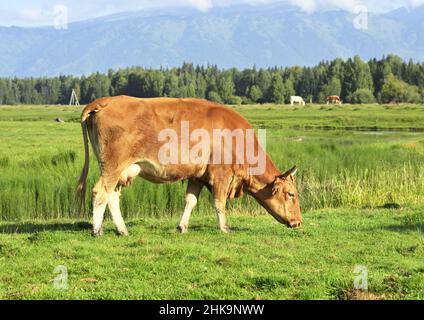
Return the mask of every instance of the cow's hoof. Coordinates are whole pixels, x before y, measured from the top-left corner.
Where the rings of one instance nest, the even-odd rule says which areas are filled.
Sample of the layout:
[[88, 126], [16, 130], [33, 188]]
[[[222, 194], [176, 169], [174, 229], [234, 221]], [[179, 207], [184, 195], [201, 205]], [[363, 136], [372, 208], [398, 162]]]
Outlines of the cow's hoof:
[[220, 230], [224, 233], [229, 234], [227, 233], [231, 233], [231, 229], [227, 226], [223, 226], [225, 227], [221, 227]]
[[179, 225], [177, 228], [178, 231], [182, 234], [184, 234], [188, 232], [188, 227], [186, 226]]
[[116, 233], [118, 236], [129, 236], [129, 234], [127, 230], [123, 230], [121, 231], [117, 230]]
[[94, 237], [98, 237], [103, 236], [103, 228], [99, 229], [101, 230], [92, 230], [91, 235]]

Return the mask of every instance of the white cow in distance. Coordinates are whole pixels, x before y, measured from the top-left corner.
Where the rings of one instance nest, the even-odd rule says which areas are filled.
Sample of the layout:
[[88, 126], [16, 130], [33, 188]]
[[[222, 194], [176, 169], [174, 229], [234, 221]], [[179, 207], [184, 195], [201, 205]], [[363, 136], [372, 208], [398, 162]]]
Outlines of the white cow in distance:
[[305, 102], [302, 97], [298, 96], [291, 96], [290, 101], [290, 103], [293, 107], [294, 104], [298, 104], [304, 106], [305, 106]]

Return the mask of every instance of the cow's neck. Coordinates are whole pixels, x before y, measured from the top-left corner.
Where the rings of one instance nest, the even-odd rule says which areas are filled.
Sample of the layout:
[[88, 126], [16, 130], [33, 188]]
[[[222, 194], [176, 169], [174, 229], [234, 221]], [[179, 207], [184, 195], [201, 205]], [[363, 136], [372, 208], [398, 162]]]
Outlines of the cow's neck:
[[261, 175], [255, 175], [251, 176], [251, 180], [249, 188], [250, 193], [255, 193], [262, 189], [268, 185], [274, 182], [276, 177], [282, 174], [280, 172], [274, 164], [270, 157], [267, 154], [266, 161], [266, 168], [265, 172]]

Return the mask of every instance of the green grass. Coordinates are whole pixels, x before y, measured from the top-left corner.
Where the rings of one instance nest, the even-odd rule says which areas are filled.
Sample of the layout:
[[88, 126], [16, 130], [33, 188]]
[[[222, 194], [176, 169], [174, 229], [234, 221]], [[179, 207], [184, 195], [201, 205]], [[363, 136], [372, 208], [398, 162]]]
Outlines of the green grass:
[[[281, 171], [297, 164], [299, 168], [297, 180], [305, 224], [301, 230], [290, 230], [274, 221], [250, 197], [228, 203], [229, 222], [234, 232], [228, 235], [219, 233], [208, 192], [204, 191], [193, 215], [190, 232], [182, 236], [175, 231], [184, 203], [185, 184], [155, 185], [139, 179], [123, 192], [122, 210], [128, 222], [130, 237], [124, 238], [115, 236], [110, 220], [104, 237], [95, 239], [90, 236], [90, 212], [74, 212], [72, 207], [75, 187], [83, 164], [83, 148], [79, 119], [82, 108], [58, 106], [34, 106], [0, 107], [0, 299], [303, 299], [424, 299], [424, 105], [307, 106], [303, 108], [267, 105], [236, 107], [255, 127], [267, 129], [267, 150]], [[368, 270], [369, 293], [354, 290], [355, 265], [365, 265]], [[54, 289], [55, 267], [65, 265], [69, 274], [68, 290]], [[90, 188], [98, 177], [97, 164], [92, 160], [88, 182]], [[67, 123], [54, 123], [56, 116], [64, 119]]]
[[254, 125], [261, 126], [268, 128], [280, 128], [284, 129], [288, 127], [303, 129], [330, 129], [367, 130], [390, 129], [412, 131], [424, 131], [424, 109], [423, 105], [406, 104], [392, 105], [379, 105], [375, 104], [365, 105], [351, 105], [347, 104], [342, 106], [334, 105], [309, 105], [305, 107], [297, 107], [273, 105], [257, 105], [236, 107], [236, 110], [245, 115]]
[[[112, 224], [108, 222], [104, 237], [92, 238], [89, 234], [90, 225], [84, 221], [62, 220], [52, 222], [38, 221], [0, 223], [0, 298], [5, 299], [351, 299], [359, 296], [354, 287], [354, 269], [357, 264], [368, 268], [368, 293], [365, 297], [373, 299], [424, 299], [424, 251], [422, 207], [401, 210], [318, 210], [305, 213], [305, 226], [299, 230], [291, 230], [277, 223], [269, 216], [249, 216], [231, 213], [228, 219], [235, 232], [227, 235], [218, 232], [214, 215], [200, 216], [196, 213], [193, 218], [190, 233], [182, 235], [175, 231], [177, 218], [169, 218], [132, 220], [129, 224], [130, 238], [115, 237]], [[54, 289], [55, 268], [59, 265], [67, 266], [68, 274], [68, 290]]]

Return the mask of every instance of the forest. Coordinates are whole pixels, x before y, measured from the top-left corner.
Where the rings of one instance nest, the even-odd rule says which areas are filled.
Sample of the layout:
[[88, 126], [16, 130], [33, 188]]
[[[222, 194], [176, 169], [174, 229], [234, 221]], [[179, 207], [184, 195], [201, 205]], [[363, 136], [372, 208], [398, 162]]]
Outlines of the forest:
[[217, 65], [197, 66], [185, 62], [181, 67], [152, 69], [140, 67], [132, 67], [116, 70], [110, 70], [104, 74], [99, 72], [88, 75], [77, 76], [65, 75], [54, 77], [22, 78], [0, 78], [0, 104], [8, 105], [27, 104], [68, 104], [73, 88], [82, 104], [86, 104], [100, 97], [122, 95], [129, 95], [137, 97], [191, 97], [204, 98], [216, 102], [236, 105], [260, 103], [288, 103], [292, 95], [302, 96], [307, 103], [323, 103], [328, 95], [339, 95], [344, 103], [358, 104], [373, 103], [419, 103], [424, 101], [424, 62], [406, 61], [396, 55], [389, 55], [379, 60], [374, 58], [366, 62], [358, 56], [345, 60], [338, 58], [331, 61], [323, 61], [315, 66], [274, 67], [265, 69], [251, 68], [242, 70], [234, 69], [220, 69]]

